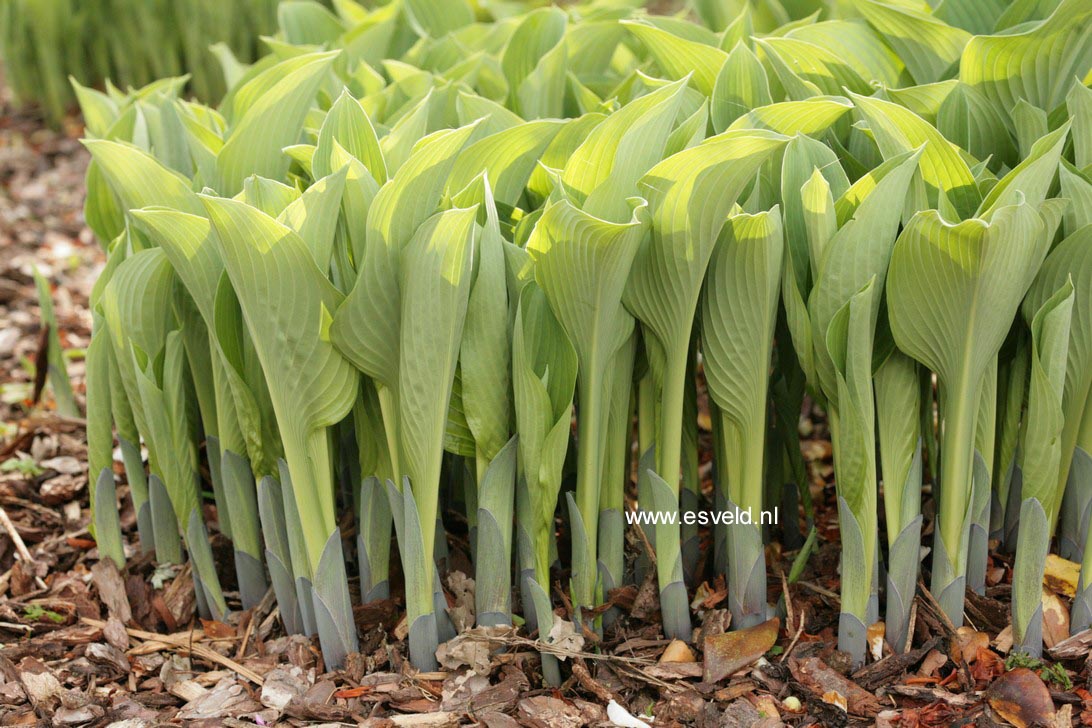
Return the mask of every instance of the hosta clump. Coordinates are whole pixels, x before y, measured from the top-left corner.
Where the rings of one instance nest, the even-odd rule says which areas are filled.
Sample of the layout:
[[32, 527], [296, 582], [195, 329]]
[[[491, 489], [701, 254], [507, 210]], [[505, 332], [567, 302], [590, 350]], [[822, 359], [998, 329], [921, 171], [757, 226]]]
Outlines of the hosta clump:
[[[1043, 18], [1022, 4], [994, 13], [929, 12], [864, 0], [778, 28], [761, 12], [726, 19], [712, 3], [696, 4], [706, 26], [596, 2], [561, 8], [504, 7], [505, 18], [460, 0], [396, 0], [369, 11], [356, 3], [283, 2], [270, 54], [249, 67], [223, 55], [228, 94], [216, 109], [182, 99], [183, 79], [167, 79], [124, 95], [77, 86], [88, 131], [87, 219], [109, 255], [92, 299], [95, 327], [88, 353], [89, 449], [99, 552], [124, 563], [110, 458], [116, 431], [143, 547], [167, 563], [191, 558], [203, 615], [256, 605], [271, 585], [287, 632], [317, 635], [330, 666], [357, 649], [349, 574], [358, 575], [360, 600], [404, 599], [411, 662], [435, 670], [437, 647], [462, 627], [444, 592], [449, 540], [470, 545], [478, 626], [511, 626], [517, 588], [526, 625], [546, 644], [566, 632], [556, 590], [586, 636], [626, 619], [615, 590], [644, 576], [654, 560], [665, 635], [692, 639], [691, 587], [722, 571], [735, 629], [777, 614], [767, 592], [767, 540], [801, 543], [795, 493], [809, 494], [795, 430], [804, 395], [823, 408], [832, 438], [841, 551], [839, 646], [860, 664], [883, 605], [889, 645], [905, 650], [922, 560], [923, 484], [937, 501], [930, 567], [933, 593], [953, 623], [961, 623], [965, 588], [984, 589], [990, 530], [1017, 545], [1013, 627], [1021, 650], [1035, 652], [1042, 566], [1056, 523], [1062, 555], [1085, 562], [1072, 616], [1075, 629], [1090, 621], [1089, 284], [1092, 110], [1087, 8], [1066, 0]], [[750, 514], [750, 522], [716, 527], [711, 558], [701, 558], [702, 533], [681, 516], [708, 507]], [[626, 513], [657, 518], [638, 527], [653, 551], [627, 566]], [[220, 584], [208, 533], [231, 540], [235, 584]], [[713, 503], [704, 503], [698, 445], [712, 440]], [[782, 527], [763, 527], [759, 511], [785, 504]], [[544, 653], [544, 679], [560, 684], [562, 661]], [[388, 570], [394, 534], [402, 578]]]

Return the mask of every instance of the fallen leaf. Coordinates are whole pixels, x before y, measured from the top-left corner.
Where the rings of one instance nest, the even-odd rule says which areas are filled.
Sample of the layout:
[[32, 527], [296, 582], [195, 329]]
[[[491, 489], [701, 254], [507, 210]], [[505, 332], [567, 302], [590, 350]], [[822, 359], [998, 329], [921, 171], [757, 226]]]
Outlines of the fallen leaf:
[[973, 664], [980, 648], [988, 648], [990, 640], [987, 634], [963, 625], [956, 630], [956, 637], [951, 647], [953, 661], [958, 663], [961, 659], [969, 664]]
[[768, 694], [760, 694], [751, 697], [752, 701], [762, 718], [772, 718], [780, 721], [780, 713], [778, 709], [778, 701], [772, 696]]
[[220, 621], [201, 619], [202, 626], [205, 633], [208, 638], [216, 640], [231, 639], [236, 636], [236, 629]]
[[1070, 613], [1063, 601], [1057, 594], [1045, 588], [1042, 593], [1043, 623], [1043, 642], [1048, 649], [1067, 639], [1070, 635]]
[[843, 695], [836, 691], [827, 691], [822, 696], [822, 700], [827, 703], [838, 707], [848, 713], [848, 701]]
[[875, 728], [898, 728], [902, 723], [900, 712], [895, 710], [884, 710], [876, 716]]
[[939, 651], [934, 649], [929, 652], [922, 661], [918, 671], [918, 674], [924, 677], [932, 677], [936, 676], [940, 668], [944, 666], [948, 661], [948, 656]]
[[475, 673], [488, 675], [492, 667], [492, 653], [497, 639], [509, 635], [513, 632], [513, 627], [496, 626], [494, 627], [478, 627], [464, 631], [452, 639], [440, 645], [436, 652], [437, 659], [442, 666], [450, 670], [456, 670], [465, 665]]
[[869, 646], [869, 650], [873, 660], [878, 661], [882, 659], [885, 633], [885, 622], [881, 621], [877, 621], [867, 628], [867, 641]]
[[648, 723], [636, 717], [614, 700], [610, 700], [607, 706], [607, 715], [613, 725], [623, 728], [651, 728]]
[[1051, 725], [1054, 720], [1054, 707], [1049, 690], [1037, 674], [1026, 668], [1017, 668], [998, 678], [987, 690], [985, 696], [990, 706], [998, 715], [1019, 728], [1027, 728], [1033, 725]]
[[396, 726], [418, 728], [444, 728], [457, 726], [459, 722], [458, 717], [453, 713], [439, 711], [430, 713], [401, 715], [393, 715], [388, 719]]
[[704, 681], [708, 683], [716, 683], [752, 664], [768, 652], [776, 642], [780, 623], [777, 617], [760, 624], [746, 629], [706, 637], [703, 647], [705, 662]]
[[999, 652], [1003, 654], [1007, 654], [1011, 651], [1013, 644], [1013, 636], [1011, 624], [1005, 627], [991, 643], [994, 648]]
[[1048, 554], [1046, 559], [1043, 582], [1045, 587], [1070, 598], [1075, 597], [1080, 571], [1080, 564], [1065, 559], [1055, 554]]
[[669, 643], [659, 661], [661, 663], [692, 663], [696, 661], [693, 653], [687, 645], [682, 641], [677, 639]]
[[518, 706], [518, 718], [521, 724], [536, 728], [579, 728], [584, 725], [584, 719], [581, 712], [578, 708], [559, 699], [549, 696], [537, 696], [522, 699]]
[[[568, 651], [577, 652], [581, 651], [585, 642], [584, 638], [576, 629], [572, 622], [558, 618], [555, 618], [552, 626], [548, 634], [547, 641], [555, 646]], [[559, 659], [567, 659], [559, 655]]]
[[283, 710], [293, 698], [303, 695], [314, 682], [314, 674], [305, 674], [300, 667], [291, 667], [290, 669], [280, 668], [275, 668], [265, 675], [260, 698], [262, 705], [279, 710]]
[[987, 684], [1005, 673], [1004, 661], [994, 652], [989, 649], [980, 648], [975, 662], [971, 667], [970, 671], [972, 678], [979, 682]]

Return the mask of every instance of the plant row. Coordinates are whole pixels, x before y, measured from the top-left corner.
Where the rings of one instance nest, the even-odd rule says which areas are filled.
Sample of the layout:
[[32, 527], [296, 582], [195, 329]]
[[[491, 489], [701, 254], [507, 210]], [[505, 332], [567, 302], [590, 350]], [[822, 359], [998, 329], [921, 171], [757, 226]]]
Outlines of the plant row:
[[223, 68], [219, 60], [233, 56], [248, 61], [262, 54], [260, 35], [275, 32], [278, 0], [7, 0], [0, 4], [0, 59], [3, 63], [5, 80], [19, 105], [37, 104], [52, 124], [59, 124], [75, 101], [69, 77], [85, 85], [99, 85], [108, 79], [122, 88], [145, 85], [159, 78], [189, 74], [189, 88], [197, 97], [210, 101], [219, 99], [232, 77], [230, 68]]
[[[1012, 620], [1018, 649], [1037, 654], [1042, 646], [1041, 582], [1049, 544], [1083, 566], [1071, 624], [1076, 632], [1092, 621], [1092, 123], [1092, 9], [1085, 3], [945, 3], [938, 12], [862, 0], [776, 26], [768, 4], [723, 21], [647, 15], [620, 1], [528, 10], [497, 4], [491, 16], [458, 0], [399, 0], [371, 10], [343, 0], [334, 14], [316, 3], [283, 3], [271, 53], [250, 66], [226, 60], [231, 87], [218, 109], [181, 99], [182, 79], [167, 79], [122, 97], [77, 86], [91, 152], [85, 217], [110, 254], [91, 301], [95, 320], [86, 376], [95, 533], [102, 554], [123, 563], [111, 453], [116, 432], [143, 545], [163, 563], [192, 562], [201, 611], [220, 618], [227, 609], [203, 517], [202, 470], [207, 466], [219, 530], [232, 541], [242, 606], [254, 606], [271, 584], [287, 630], [318, 635], [329, 666], [357, 648], [347, 571], [357, 571], [362, 601], [390, 596], [392, 529], [401, 563], [412, 663], [431, 669], [438, 644], [454, 635], [437, 566], [448, 549], [441, 501], [460, 504], [469, 527], [479, 625], [511, 624], [514, 590], [530, 630], [551, 639], [557, 579], [583, 628], [601, 630], [619, 615], [603, 608], [611, 590], [655, 570], [665, 635], [692, 639], [688, 584], [701, 579], [697, 527], [680, 521], [643, 526], [655, 555], [626, 568], [624, 541], [631, 472], [639, 510], [673, 514], [707, 508], [750, 511], [754, 524], [715, 527], [712, 566], [726, 577], [734, 629], [770, 616], [761, 509], [783, 506], [786, 541], [815, 543], [797, 425], [805, 396], [824, 407], [831, 432], [842, 552], [839, 646], [862, 663], [868, 627], [882, 618], [892, 648], [904, 648], [925, 545], [931, 550], [931, 590], [954, 625], [962, 624], [965, 589], [983, 592], [990, 539], [1016, 550]], [[716, 502], [703, 504], [698, 473], [698, 371], [709, 395]], [[923, 543], [923, 484], [937, 504], [931, 539]], [[561, 679], [555, 658], [542, 656], [547, 680]], [[572, 545], [559, 554], [558, 522]]]

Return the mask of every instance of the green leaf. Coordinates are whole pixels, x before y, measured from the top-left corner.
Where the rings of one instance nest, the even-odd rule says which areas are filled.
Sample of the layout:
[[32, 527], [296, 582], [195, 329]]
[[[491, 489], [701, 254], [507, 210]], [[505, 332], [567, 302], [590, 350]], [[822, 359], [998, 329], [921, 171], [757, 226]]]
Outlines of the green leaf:
[[386, 165], [375, 128], [360, 104], [349, 93], [348, 89], [344, 89], [330, 109], [319, 131], [313, 166], [313, 175], [316, 179], [328, 176], [339, 167], [334, 164], [335, 142], [365, 166], [378, 184], [382, 185], [387, 179]]
[[710, 260], [701, 304], [701, 351], [709, 394], [739, 441], [739, 462], [726, 486], [731, 502], [755, 515], [762, 507], [762, 464], [766, 431], [767, 386], [780, 286], [782, 257], [784, 247], [779, 209], [752, 215], [741, 213], [731, 216], [720, 235]]
[[784, 76], [780, 69], [791, 67], [791, 73], [816, 87], [820, 93], [834, 95], [843, 93], [847, 90], [859, 93], [864, 93], [871, 90], [867, 81], [860, 76], [855, 69], [833, 50], [795, 38], [781, 38], [770, 37], [762, 39], [756, 39], [756, 43], [763, 51], [767, 58], [776, 57], [777, 61], [772, 64], [782, 77], [782, 83], [788, 85]]
[[1083, 78], [1092, 67], [1092, 35], [1088, 32], [1092, 17], [1092, 7], [1082, 0], [1062, 0], [1047, 19], [1027, 29], [1019, 28], [1014, 32], [975, 36], [968, 41], [960, 59], [960, 80], [978, 89], [1007, 109], [1012, 109], [1020, 99], [1049, 112], [1064, 102], [1075, 79]]
[[552, 312], [546, 296], [532, 280], [523, 287], [518, 303], [513, 327], [512, 368], [515, 418], [523, 470], [526, 478], [533, 524], [527, 524], [531, 530], [537, 578], [549, 578], [549, 545], [571, 425], [572, 402], [577, 374], [577, 356], [564, 330]]
[[[1060, 462], [1057, 488], [1064, 488], [1080, 437], [1081, 422], [1089, 417], [1089, 398], [1092, 390], [1092, 294], [1088, 293], [1092, 278], [1092, 226], [1086, 225], [1057, 245], [1046, 258], [1023, 304], [1024, 318], [1033, 321], [1041, 316], [1045, 319], [1040, 322], [1040, 337], [1056, 338], [1060, 336], [1046, 320], [1049, 311], [1048, 304], [1058, 309], [1067, 304], [1056, 301], [1058, 291], [1064, 291], [1068, 285], [1072, 285], [1073, 295], [1065, 368], [1064, 389], [1061, 404], [1063, 426], [1060, 435]], [[1056, 386], [1056, 373], [1044, 367], [1056, 365], [1052, 352], [1044, 351], [1048, 343], [1041, 342], [1036, 354], [1040, 360], [1038, 367], [1047, 377], [1052, 386]], [[1039, 437], [1027, 431], [1025, 437]]]
[[656, 337], [665, 351], [685, 350], [685, 343], [680, 347], [671, 344], [687, 341], [702, 281], [709, 258], [729, 210], [761, 165], [787, 142], [787, 138], [769, 132], [747, 131], [724, 133], [665, 159], [646, 173], [640, 184], [649, 201], [653, 233], [638, 252], [624, 296], [625, 305]]
[[936, 373], [942, 390], [943, 452], [940, 477], [943, 482], [936, 545], [942, 563], [935, 568], [933, 587], [949, 617], [961, 622], [966, 553], [975, 431], [979, 383], [1009, 331], [1015, 312], [1047, 250], [1047, 224], [1031, 205], [1024, 203], [998, 209], [989, 220], [973, 219], [954, 224], [944, 221], [936, 211], [920, 211], [909, 221], [895, 245], [888, 274], [887, 296], [891, 329], [897, 347]]
[[51, 290], [49, 283], [35, 266], [33, 272], [39, 307], [41, 325], [47, 329], [47, 350], [48, 382], [53, 393], [58, 413], [68, 417], [80, 417], [80, 412], [74, 397], [65, 362], [65, 356], [58, 330], [58, 322], [54, 313]]
[[465, 0], [405, 0], [402, 6], [411, 26], [418, 35], [435, 38], [441, 37], [474, 21], [474, 13], [469, 3]]
[[[509, 439], [510, 403], [510, 348], [508, 291], [502, 238], [496, 209], [487, 178], [482, 177], [481, 203], [486, 219], [476, 254], [476, 269], [467, 307], [466, 318], [460, 351], [461, 397], [467, 424], [472, 433], [480, 463], [493, 461]], [[468, 202], [460, 199], [460, 205]]]
[[711, 109], [710, 114], [715, 132], [720, 133], [727, 129], [731, 123], [754, 108], [769, 105], [773, 101], [766, 72], [755, 54], [746, 45], [739, 43], [732, 49], [718, 73], [711, 97]]
[[560, 178], [566, 192], [591, 215], [612, 221], [623, 221], [631, 214], [626, 199], [636, 194], [638, 178], [652, 165], [662, 159], [664, 148], [683, 97], [685, 83], [680, 81], [670, 84], [628, 104], [595, 127], [579, 147], [572, 153]]
[[1037, 207], [1045, 200], [1054, 178], [1069, 129], [1068, 123], [1038, 140], [1032, 148], [1030, 154], [997, 183], [984, 198], [976, 215], [988, 220], [995, 210], [1007, 205], [1017, 204], [1022, 201]]
[[963, 29], [949, 25], [921, 10], [901, 4], [889, 4], [875, 0], [857, 0], [855, 6], [865, 18], [887, 41], [904, 62], [917, 83], [922, 84], [943, 80], [947, 77], [972, 39], [972, 35]]
[[[817, 279], [808, 301], [812, 331], [823, 332], [828, 330], [835, 315], [872, 280], [878, 290], [884, 281], [902, 213], [902, 205], [921, 158], [921, 151], [903, 155], [899, 164], [881, 179], [875, 188], [858, 206], [851, 221], [845, 222], [825, 246], [823, 257], [819, 262]], [[814, 340], [817, 385], [827, 398], [833, 400], [839, 396], [840, 390], [831, 353], [827, 349], [825, 338], [816, 336]], [[879, 295], [867, 298], [874, 307], [871, 314], [874, 318], [878, 315]]]
[[620, 23], [642, 43], [663, 73], [669, 78], [676, 80], [690, 77], [696, 89], [707, 96], [712, 94], [719, 71], [728, 57], [726, 53], [718, 48], [674, 35], [670, 31], [659, 28], [646, 20], [625, 20]]
[[316, 266], [306, 243], [296, 233], [261, 212], [238, 201], [205, 196], [201, 197], [217, 235], [221, 254], [269, 386], [269, 394], [283, 440], [286, 459], [293, 478], [310, 564], [317, 565], [328, 537], [336, 525], [326, 429], [347, 415], [356, 396], [358, 373], [331, 345], [328, 334], [330, 318], [343, 298]]
[[432, 525], [437, 519], [440, 475], [447, 410], [469, 298], [473, 255], [480, 233], [476, 220], [477, 209], [454, 209], [435, 214], [426, 221], [403, 251], [400, 273], [401, 304], [397, 395], [398, 408], [397, 433], [401, 466], [411, 485], [423, 528], [422, 539], [425, 554], [432, 554], [435, 531]]
[[939, 107], [936, 119], [936, 125], [939, 131], [953, 143], [971, 152], [976, 158], [985, 160], [992, 155], [1000, 163], [1012, 166], [1017, 154], [1003, 116], [1004, 112], [996, 104], [974, 87], [959, 82]]
[[1046, 514], [1049, 534], [1053, 532], [1061, 504], [1066, 480], [1058, 478], [1062, 467], [1063, 392], [1066, 380], [1067, 360], [1075, 290], [1069, 277], [1036, 311], [1030, 323], [1032, 345], [1031, 352], [1030, 381], [1025, 428], [1021, 451], [1023, 460], [1022, 467], [1024, 475], [1021, 494], [1024, 499], [1034, 499], [1041, 504]]
[[337, 53], [333, 52], [304, 55], [283, 61], [267, 70], [240, 89], [235, 100], [236, 117], [217, 159], [219, 192], [233, 195], [241, 189], [245, 178], [255, 174], [274, 179], [283, 178], [290, 161], [282, 154], [282, 148], [298, 142], [305, 117]]
[[[779, 209], [775, 209], [755, 215], [740, 213], [731, 216], [720, 235], [711, 257], [705, 281], [701, 312], [701, 336], [704, 367], [710, 395], [725, 416], [747, 436], [765, 433], [767, 376], [779, 295], [783, 241]], [[753, 504], [753, 498], [749, 501], [733, 490], [733, 502], [745, 508]], [[757, 442], [747, 442], [745, 446], [759, 453], [762, 447], [760, 435]]]
[[447, 185], [448, 192], [454, 194], [473, 182], [475, 178], [483, 172], [487, 173], [496, 201], [513, 208], [518, 205], [526, 187], [544, 152], [564, 126], [564, 122], [553, 120], [542, 120], [522, 123], [483, 138], [466, 147], [460, 154], [451, 172]]
[[729, 130], [756, 129], [767, 129], [787, 136], [802, 134], [819, 136], [852, 109], [852, 105], [842, 97], [815, 97], [804, 101], [787, 101], [763, 106], [747, 112], [738, 118], [729, 126]]
[[967, 163], [956, 147], [933, 127], [911, 111], [895, 104], [877, 99], [852, 95], [853, 100], [867, 121], [884, 159], [925, 146], [920, 162], [922, 176], [926, 184], [929, 204], [934, 206], [942, 190], [962, 219], [971, 215], [979, 207], [980, 197], [974, 177]]
[[330, 334], [339, 351], [358, 368], [390, 390], [396, 388], [398, 380], [398, 349], [401, 293], [398, 280], [401, 252], [418, 228], [436, 210], [447, 179], [459, 153], [469, 141], [475, 128], [472, 124], [459, 130], [440, 132], [425, 139], [411, 158], [382, 188], [371, 204], [367, 224], [367, 243], [362, 263], [358, 262], [358, 279], [341, 308], [335, 312]]

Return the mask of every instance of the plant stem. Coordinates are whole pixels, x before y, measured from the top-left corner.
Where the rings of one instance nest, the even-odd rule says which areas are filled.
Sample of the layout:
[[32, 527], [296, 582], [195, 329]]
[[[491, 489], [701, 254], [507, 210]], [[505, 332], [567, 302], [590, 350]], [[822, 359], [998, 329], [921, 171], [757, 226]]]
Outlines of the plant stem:
[[[603, 382], [594, 361], [586, 375], [578, 378], [579, 404], [577, 423], [578, 432], [577, 475], [577, 503], [583, 522], [586, 538], [582, 551], [574, 545], [573, 583], [575, 608], [595, 607], [597, 572], [597, 540], [603, 434], [602, 430], [604, 410]], [[578, 553], [583, 553], [588, 563], [580, 564], [574, 562]]]
[[[963, 607], [967, 557], [966, 548], [969, 535], [966, 518], [972, 492], [972, 482], [975, 427], [978, 402], [976, 386], [962, 380], [943, 395], [941, 403], [944, 413], [942, 420], [940, 476], [940, 506], [938, 511], [936, 537], [944, 551], [934, 550], [932, 592], [955, 627], [963, 625]], [[948, 588], [957, 582], [959, 587]]]
[[[658, 472], [673, 493], [677, 512], [680, 480], [682, 429], [686, 381], [689, 331], [686, 337], [667, 350], [672, 352], [665, 364], [660, 416], [661, 425], [657, 445]], [[690, 615], [681, 573], [681, 531], [678, 521], [674, 524], [658, 524], [655, 531], [658, 574], [665, 634], [670, 639], [691, 640]], [[656, 508], [664, 507], [657, 503]]]

